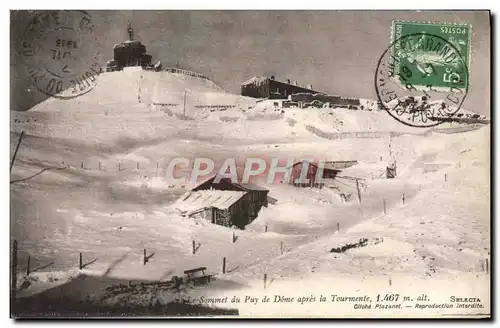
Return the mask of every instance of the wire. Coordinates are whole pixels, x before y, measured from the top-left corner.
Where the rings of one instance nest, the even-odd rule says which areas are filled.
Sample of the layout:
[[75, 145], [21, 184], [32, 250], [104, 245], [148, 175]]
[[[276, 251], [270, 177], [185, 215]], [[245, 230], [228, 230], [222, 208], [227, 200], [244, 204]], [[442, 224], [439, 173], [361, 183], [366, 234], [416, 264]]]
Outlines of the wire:
[[347, 183], [342, 182], [339, 180], [337, 180], [337, 182], [345, 186], [356, 189], [356, 187], [351, 185], [345, 184]]
[[39, 172], [29, 177], [16, 180], [11, 181], [10, 184], [14, 184], [14, 183], [26, 181], [31, 179], [39, 175], [48, 170], [52, 170], [51, 169], [55, 170], [59, 170], [66, 169], [66, 167], [59, 167], [61, 168], [53, 167], [46, 167]]

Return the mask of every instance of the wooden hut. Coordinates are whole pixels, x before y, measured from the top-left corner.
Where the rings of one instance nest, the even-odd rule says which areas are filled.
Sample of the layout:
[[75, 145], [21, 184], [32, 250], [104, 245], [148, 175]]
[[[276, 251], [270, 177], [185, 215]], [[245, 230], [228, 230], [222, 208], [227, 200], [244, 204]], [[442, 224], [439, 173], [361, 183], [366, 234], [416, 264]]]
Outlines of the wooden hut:
[[256, 218], [261, 208], [268, 206], [268, 190], [260, 186], [253, 184], [232, 183], [229, 178], [222, 178], [217, 184], [215, 181], [216, 176], [214, 176], [196, 186], [176, 203], [177, 209], [184, 215], [191, 217], [200, 217], [206, 219], [212, 223], [230, 227], [235, 226], [242, 229]]
[[[311, 162], [298, 162], [292, 165], [290, 177], [290, 183], [298, 187], [310, 187], [321, 188], [324, 186], [324, 182], [319, 179], [334, 179], [341, 170], [337, 169], [335, 166], [335, 162], [325, 162], [323, 170], [322, 176], [318, 176], [318, 164]], [[305, 178], [301, 179], [308, 182], [300, 181], [302, 176], [302, 171], [307, 167], [307, 171], [305, 174]]]

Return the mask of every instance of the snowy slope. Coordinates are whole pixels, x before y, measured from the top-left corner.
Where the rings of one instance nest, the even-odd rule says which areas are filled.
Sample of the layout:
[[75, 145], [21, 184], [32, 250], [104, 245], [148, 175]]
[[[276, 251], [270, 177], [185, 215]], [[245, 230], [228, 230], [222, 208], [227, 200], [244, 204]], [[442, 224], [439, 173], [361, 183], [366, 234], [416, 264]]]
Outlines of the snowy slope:
[[[221, 279], [260, 293], [263, 273], [267, 274], [277, 290], [285, 290], [298, 281], [315, 284], [332, 276], [345, 284], [356, 285], [362, 277], [368, 283], [399, 276], [418, 285], [428, 283], [427, 279], [457, 280], [461, 283], [479, 285], [484, 276], [479, 263], [489, 257], [489, 127], [457, 134], [428, 133], [401, 125], [382, 111], [365, 111], [298, 109], [275, 110], [272, 106], [257, 106], [253, 100], [225, 93], [208, 81], [170, 74], [130, 70], [103, 74], [94, 90], [73, 100], [48, 99], [28, 112], [11, 114], [11, 154], [22, 129], [25, 134], [10, 181], [30, 179], [11, 183], [11, 239], [19, 241], [20, 271], [25, 270], [27, 255], [33, 268], [55, 263], [36, 274], [41, 279], [22, 291], [21, 295], [28, 295], [58, 283], [63, 283], [74, 274], [78, 253], [83, 252], [86, 261], [97, 260], [85, 269], [85, 273], [124, 279], [165, 280], [195, 266], [205, 266]], [[363, 178], [360, 205], [355, 183], [341, 178], [334, 189], [296, 188], [285, 184], [269, 185], [262, 182], [279, 202], [262, 210], [258, 218], [243, 231], [236, 231], [237, 241], [232, 243], [233, 230], [180, 216], [172, 205], [186, 190], [186, 185], [177, 185], [165, 179], [165, 169], [171, 159], [179, 156], [212, 158], [217, 164], [229, 157], [236, 157], [239, 163], [247, 157], [309, 158], [333, 160], [358, 160], [359, 164], [343, 171], [341, 175]], [[362, 238], [369, 238], [368, 246], [339, 254], [331, 254], [329, 249], [358, 241]], [[382, 179], [385, 167], [395, 159], [398, 165], [398, 177], [391, 180]], [[186, 295], [225, 293], [222, 289], [186, 289]], [[184, 91], [187, 96], [186, 117], [181, 106], [154, 105], [182, 102]], [[145, 266], [142, 262], [143, 248], [155, 254]], [[47, 271], [55, 271], [61, 278], [56, 282], [47, 282]], [[220, 275], [222, 256], [228, 259], [228, 274]], [[195, 255], [191, 253], [192, 239], [201, 244]], [[348, 202], [341, 200], [340, 193], [352, 195]], [[257, 309], [241, 306], [243, 313], [251, 313]], [[404, 132], [408, 134], [393, 137], [390, 132]], [[176, 297], [167, 293], [159, 296], [166, 299]], [[105, 291], [92, 291], [96, 298]]]

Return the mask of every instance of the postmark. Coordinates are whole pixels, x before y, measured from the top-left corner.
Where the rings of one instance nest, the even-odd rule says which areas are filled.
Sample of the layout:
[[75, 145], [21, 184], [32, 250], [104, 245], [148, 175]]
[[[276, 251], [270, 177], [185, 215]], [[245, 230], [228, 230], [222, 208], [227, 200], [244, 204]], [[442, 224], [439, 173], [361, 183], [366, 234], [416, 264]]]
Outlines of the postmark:
[[[445, 93], [451, 87], [465, 89], [468, 83], [468, 76], [463, 75], [459, 77], [456, 72], [457, 66], [453, 56], [461, 56], [468, 67], [469, 66], [470, 56], [470, 40], [471, 26], [464, 24], [459, 25], [452, 24], [417, 22], [393, 21], [392, 25], [391, 42], [400, 39], [404, 36], [421, 33], [439, 37], [446, 40], [446, 44], [437, 38], [421, 38], [420, 42], [426, 42], [423, 48], [417, 49], [415, 51], [407, 52], [399, 48], [399, 43], [392, 48], [392, 56], [398, 57], [400, 64], [395, 66], [397, 76], [399, 68], [404, 65], [414, 64], [415, 66], [422, 74], [415, 74], [411, 77], [405, 79], [404, 83], [410, 83], [414, 86], [424, 88], [431, 84], [437, 90], [441, 90]], [[450, 46], [450, 44], [454, 46], [454, 50]], [[410, 38], [408, 42], [414, 41]], [[462, 79], [457, 82], [456, 79]], [[399, 80], [403, 83], [402, 79]]]
[[97, 38], [93, 34], [95, 27], [92, 21], [90, 14], [85, 11], [44, 11], [36, 14], [30, 21], [23, 35], [21, 54], [27, 74], [35, 87], [44, 94], [62, 99], [71, 99], [87, 93], [93, 89], [97, 81], [97, 76], [101, 73], [100, 54]]
[[430, 127], [438, 125], [455, 115], [460, 109], [468, 91], [468, 82], [469, 76], [467, 60], [456, 46], [446, 38], [426, 32], [403, 34], [405, 30], [399, 30], [396, 24], [396, 35], [398, 36], [383, 53], [378, 62], [375, 74], [375, 88], [380, 106], [384, 108], [392, 117], [406, 125], [416, 127]]

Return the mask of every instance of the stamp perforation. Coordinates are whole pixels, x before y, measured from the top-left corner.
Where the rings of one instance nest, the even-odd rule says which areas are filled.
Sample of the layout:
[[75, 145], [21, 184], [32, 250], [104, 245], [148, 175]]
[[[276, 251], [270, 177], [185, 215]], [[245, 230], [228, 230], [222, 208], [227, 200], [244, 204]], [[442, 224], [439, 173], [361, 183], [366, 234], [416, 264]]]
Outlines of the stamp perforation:
[[423, 25], [434, 25], [453, 26], [457, 26], [468, 27], [469, 31], [468, 46], [468, 58], [467, 62], [468, 72], [468, 84], [470, 88], [471, 72], [471, 60], [473, 52], [472, 49], [472, 40], [474, 33], [472, 26], [472, 24], [466, 23], [441, 22], [435, 21], [427, 21], [405, 20], [400, 20], [396, 19], [391, 21], [390, 28], [390, 44], [394, 43], [396, 40], [394, 39], [395, 31], [394, 32], [395, 23], [405, 23]]

